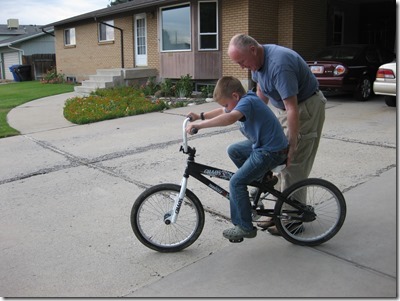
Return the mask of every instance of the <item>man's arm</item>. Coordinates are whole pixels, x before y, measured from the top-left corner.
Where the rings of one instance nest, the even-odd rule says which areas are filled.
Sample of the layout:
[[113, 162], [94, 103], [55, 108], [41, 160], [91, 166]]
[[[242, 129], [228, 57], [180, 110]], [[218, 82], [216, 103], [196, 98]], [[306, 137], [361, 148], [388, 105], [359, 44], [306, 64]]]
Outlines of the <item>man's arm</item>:
[[299, 114], [297, 96], [292, 96], [283, 100], [286, 109], [287, 117], [288, 136], [289, 146], [289, 150], [288, 154], [287, 165], [289, 166], [291, 161], [295, 154], [297, 147], [299, 132]]
[[257, 83], [257, 89], [256, 93], [259, 98], [265, 102], [266, 105], [267, 103], [267, 106], [269, 102], [269, 98], [262, 93], [264, 92], [262, 92], [260, 87]]

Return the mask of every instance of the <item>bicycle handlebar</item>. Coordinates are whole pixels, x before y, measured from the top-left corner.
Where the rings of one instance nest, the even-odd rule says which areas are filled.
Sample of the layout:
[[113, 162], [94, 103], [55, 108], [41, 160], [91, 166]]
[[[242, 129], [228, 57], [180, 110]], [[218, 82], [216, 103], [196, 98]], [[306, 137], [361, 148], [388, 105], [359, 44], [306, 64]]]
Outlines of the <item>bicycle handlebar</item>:
[[191, 120], [191, 118], [189, 117], [184, 120], [182, 129], [183, 135], [183, 149], [184, 153], [187, 153], [188, 150], [187, 137], [186, 129], [187, 125]]
[[[182, 129], [183, 135], [183, 147], [184, 153], [187, 153], [188, 150], [187, 135], [186, 129], [187, 125], [192, 119], [191, 117], [188, 117], [184, 120]], [[198, 133], [198, 129], [192, 127], [191, 134], [196, 134]]]

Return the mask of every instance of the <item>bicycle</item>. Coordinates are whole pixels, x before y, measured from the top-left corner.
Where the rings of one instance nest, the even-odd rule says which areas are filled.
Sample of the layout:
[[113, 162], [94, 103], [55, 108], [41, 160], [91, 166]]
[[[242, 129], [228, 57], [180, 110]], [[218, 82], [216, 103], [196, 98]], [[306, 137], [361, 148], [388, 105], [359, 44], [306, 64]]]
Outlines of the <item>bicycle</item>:
[[[196, 149], [189, 146], [187, 140], [186, 127], [191, 118], [186, 118], [183, 123], [183, 142], [179, 150], [188, 155], [186, 168], [180, 185], [168, 183], [158, 184], [147, 189], [139, 195], [132, 207], [130, 220], [133, 231], [140, 242], [149, 248], [161, 252], [175, 252], [185, 249], [195, 242], [202, 232], [205, 220], [204, 209], [199, 199], [191, 190], [187, 189], [188, 180], [190, 175], [229, 200], [229, 192], [218, 185], [205, 176], [213, 177], [229, 181], [235, 173], [229, 171], [205, 165], [195, 162]], [[327, 241], [336, 235], [344, 223], [346, 212], [346, 204], [343, 195], [335, 185], [325, 180], [316, 178], [308, 178], [294, 184], [282, 192], [274, 189], [273, 185], [265, 181], [252, 183], [247, 186], [257, 187], [257, 191], [252, 200], [253, 222], [257, 217], [266, 216], [272, 218], [280, 234], [288, 241], [295, 244], [305, 246], [315, 246]], [[262, 200], [274, 201], [275, 205], [273, 209], [265, 209]], [[273, 170], [266, 173], [270, 176], [273, 171], [277, 172], [285, 166], [281, 165]], [[240, 242], [244, 239], [240, 240], [230, 242]]]

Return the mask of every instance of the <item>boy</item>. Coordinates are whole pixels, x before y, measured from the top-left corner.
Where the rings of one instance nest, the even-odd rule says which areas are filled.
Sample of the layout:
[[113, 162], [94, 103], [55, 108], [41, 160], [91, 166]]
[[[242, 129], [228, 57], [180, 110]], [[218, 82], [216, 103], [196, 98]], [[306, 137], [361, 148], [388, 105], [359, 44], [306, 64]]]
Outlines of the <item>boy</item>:
[[204, 121], [195, 124], [191, 123], [187, 126], [186, 130], [189, 134], [194, 127], [198, 130], [205, 128], [230, 125], [239, 121], [241, 131], [247, 140], [230, 145], [227, 150], [229, 156], [238, 169], [229, 182], [230, 197], [230, 209], [232, 222], [235, 227], [223, 231], [223, 236], [231, 240], [239, 240], [245, 238], [254, 238], [258, 232], [252, 223], [252, 214], [247, 185], [254, 181], [261, 181], [266, 172], [284, 162], [287, 157], [288, 141], [277, 118], [268, 106], [258, 98], [254, 92], [246, 92], [238, 79], [230, 76], [225, 76], [218, 81], [214, 91], [214, 98], [222, 107], [199, 115], [191, 112], [187, 116], [191, 116], [193, 121], [200, 119]]

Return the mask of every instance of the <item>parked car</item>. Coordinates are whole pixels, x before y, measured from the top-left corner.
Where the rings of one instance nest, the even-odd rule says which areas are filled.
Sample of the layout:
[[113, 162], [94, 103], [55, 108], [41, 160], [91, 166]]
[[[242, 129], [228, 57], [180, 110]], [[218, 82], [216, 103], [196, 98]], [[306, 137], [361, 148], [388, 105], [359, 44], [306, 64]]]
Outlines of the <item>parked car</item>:
[[376, 74], [376, 79], [373, 85], [373, 89], [375, 94], [381, 95], [385, 95], [385, 102], [388, 106], [392, 107], [396, 107], [396, 62], [391, 62], [380, 66]]
[[318, 53], [315, 60], [307, 61], [310, 68], [319, 81], [320, 89], [353, 93], [356, 99], [360, 101], [366, 101], [373, 93], [372, 87], [379, 65], [393, 61], [394, 57], [394, 53], [372, 45], [339, 45], [337, 46], [330, 46]]

